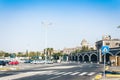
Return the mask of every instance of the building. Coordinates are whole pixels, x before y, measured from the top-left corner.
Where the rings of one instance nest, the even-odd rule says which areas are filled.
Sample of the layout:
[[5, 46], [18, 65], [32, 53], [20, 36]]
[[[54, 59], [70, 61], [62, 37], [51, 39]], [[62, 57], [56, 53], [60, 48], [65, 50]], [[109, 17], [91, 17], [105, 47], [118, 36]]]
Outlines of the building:
[[107, 35], [109, 36], [106, 35], [101, 38], [103, 39], [96, 42], [96, 47], [98, 51], [99, 48], [100, 50], [102, 46], [109, 46], [109, 48], [111, 48], [120, 47], [120, 39], [111, 39], [111, 36]]
[[84, 47], [89, 47], [89, 42], [88, 44], [87, 40], [83, 39], [81, 42], [81, 46]]
[[120, 47], [120, 39], [112, 39], [110, 35], [106, 35], [102, 37], [102, 40], [97, 41], [96, 44], [96, 48], [99, 53], [98, 56], [99, 54], [99, 61], [102, 62], [102, 58], [100, 57], [102, 57], [101, 48], [103, 46], [109, 46], [109, 48], [115, 48]]
[[63, 53], [67, 54], [71, 54], [70, 53], [76, 50], [76, 48], [64, 48], [63, 51]]
[[79, 46], [72, 48], [65, 48], [63, 49], [63, 53], [68, 54], [69, 54], [77, 50], [81, 50], [83, 46], [84, 47], [87, 47], [88, 49], [93, 48], [94, 50], [94, 47], [89, 45], [89, 44], [86, 39], [83, 39], [81, 42], [80, 46]]

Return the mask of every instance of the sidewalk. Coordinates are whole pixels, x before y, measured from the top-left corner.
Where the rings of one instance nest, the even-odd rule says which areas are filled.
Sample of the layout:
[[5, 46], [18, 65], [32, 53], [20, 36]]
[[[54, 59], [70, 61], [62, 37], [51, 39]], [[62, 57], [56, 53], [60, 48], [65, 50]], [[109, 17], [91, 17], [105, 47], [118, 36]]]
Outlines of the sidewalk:
[[120, 78], [104, 78], [106, 79], [103, 78], [99, 80], [120, 80]]
[[120, 80], [120, 66], [106, 66], [106, 71], [110, 72], [108, 73], [106, 73], [106, 78], [104, 79], [103, 74], [97, 74], [94, 79], [94, 80]]

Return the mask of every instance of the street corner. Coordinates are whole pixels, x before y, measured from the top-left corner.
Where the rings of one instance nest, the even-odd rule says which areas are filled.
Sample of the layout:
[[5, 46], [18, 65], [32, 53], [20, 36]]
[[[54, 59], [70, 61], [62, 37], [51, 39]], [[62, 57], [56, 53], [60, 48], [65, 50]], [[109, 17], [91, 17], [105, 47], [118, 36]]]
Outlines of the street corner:
[[102, 78], [102, 74], [97, 74], [94, 78], [93, 80], [100, 80]]

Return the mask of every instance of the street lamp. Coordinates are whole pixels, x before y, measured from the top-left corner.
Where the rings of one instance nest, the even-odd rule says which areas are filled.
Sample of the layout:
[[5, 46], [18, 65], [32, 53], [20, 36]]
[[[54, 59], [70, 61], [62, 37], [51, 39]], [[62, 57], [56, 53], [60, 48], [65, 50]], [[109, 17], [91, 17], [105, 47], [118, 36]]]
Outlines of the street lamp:
[[45, 54], [45, 61], [47, 61], [47, 41], [48, 33], [48, 29], [47, 29], [49, 25], [52, 25], [52, 23], [42, 22], [41, 23], [45, 28], [45, 48], [44, 52]]

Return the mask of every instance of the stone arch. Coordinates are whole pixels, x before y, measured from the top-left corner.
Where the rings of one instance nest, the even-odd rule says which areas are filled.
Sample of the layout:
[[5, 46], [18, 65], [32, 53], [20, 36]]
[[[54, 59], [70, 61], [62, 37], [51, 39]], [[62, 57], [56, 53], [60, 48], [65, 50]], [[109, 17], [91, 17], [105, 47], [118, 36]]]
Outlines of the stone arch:
[[[106, 62], [109, 62], [110, 60], [110, 56], [115, 56], [110, 52], [106, 54]], [[104, 54], [102, 54], [102, 61], [104, 61]]]
[[75, 61], [77, 61], [78, 60], [78, 56], [76, 55], [75, 57]]
[[90, 56], [90, 61], [95, 62], [97, 62], [98, 56], [96, 53], [92, 53]]
[[114, 55], [116, 56], [120, 56], [120, 51], [119, 51]]
[[90, 55], [86, 54], [82, 57], [85, 59], [82, 59], [86, 62], [87, 62], [91, 61], [89, 60], [89, 56]]
[[79, 55], [79, 61], [82, 62], [83, 60], [83, 56], [81, 55]]

